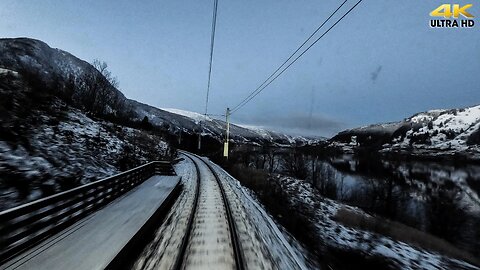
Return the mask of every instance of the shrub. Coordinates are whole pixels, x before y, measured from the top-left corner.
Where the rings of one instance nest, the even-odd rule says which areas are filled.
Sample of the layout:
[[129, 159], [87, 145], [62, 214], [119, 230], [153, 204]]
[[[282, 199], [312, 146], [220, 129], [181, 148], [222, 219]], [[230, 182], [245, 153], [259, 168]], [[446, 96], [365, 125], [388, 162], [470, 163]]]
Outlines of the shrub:
[[467, 140], [467, 145], [480, 145], [480, 128], [479, 128], [470, 135]]
[[372, 216], [368, 216], [343, 208], [338, 210], [333, 219], [337, 221], [343, 224], [343, 225], [383, 235], [398, 241], [410, 244], [417, 247], [435, 252], [454, 258], [466, 261], [476, 265], [480, 265], [480, 260], [471, 254], [454, 246], [448, 242], [435, 236], [397, 222], [387, 220]]

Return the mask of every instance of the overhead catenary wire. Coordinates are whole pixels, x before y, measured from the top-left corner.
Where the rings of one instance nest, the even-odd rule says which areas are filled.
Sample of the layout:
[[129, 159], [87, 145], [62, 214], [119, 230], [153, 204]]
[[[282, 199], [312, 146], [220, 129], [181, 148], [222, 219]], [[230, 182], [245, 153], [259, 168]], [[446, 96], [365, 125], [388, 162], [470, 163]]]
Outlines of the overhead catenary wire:
[[[211, 83], [212, 68], [215, 38], [216, 26], [217, 16], [218, 4], [218, 0], [214, 0], [211, 31], [210, 48], [209, 66], [208, 77], [206, 96], [205, 105], [205, 113], [204, 111], [205, 122], [207, 119], [208, 109], [209, 95]], [[201, 120], [199, 124], [198, 141], [198, 148], [200, 151], [201, 147], [202, 125], [202, 121]]]
[[236, 106], [231, 110], [233, 111], [249, 98], [274, 76], [283, 66], [285, 66], [292, 57], [309, 41], [310, 41], [313, 36], [333, 17], [348, 0], [345, 0], [325, 21], [319, 26], [316, 29], [292, 54], [263, 82], [248, 96], [239, 103], [240, 104]]
[[267, 87], [275, 80], [281, 75], [292, 65], [301, 57], [314, 45], [329, 32], [354, 9], [364, 0], [360, 0], [353, 6], [341, 17], [329, 28], [309, 46], [289, 64], [284, 68], [266, 84], [265, 84], [250, 94], [248, 98], [247, 98], [236, 106], [235, 105], [235, 109], [230, 112], [230, 115], [234, 113], [244, 106], [250, 101], [254, 98]]
[[208, 76], [207, 89], [205, 107], [205, 117], [207, 116], [208, 112], [209, 92], [210, 92], [211, 80], [212, 69], [213, 59], [214, 46], [215, 38], [216, 26], [217, 16], [218, 4], [218, 0], [214, 0], [213, 14], [212, 17], [212, 24], [210, 48], [209, 69]]
[[[266, 80], [255, 90], [248, 96], [237, 105], [230, 111], [230, 115], [234, 113], [243, 107], [260, 93], [281, 75], [292, 65], [301, 57], [312, 47], [338, 24], [342, 20], [358, 6], [363, 0], [360, 0], [354, 5], [319, 37], [296, 57], [285, 67], [284, 67], [287, 62], [300, 50], [331, 17], [333, 17], [336, 12], [344, 5], [346, 1], [339, 6], [330, 16], [299, 48]], [[277, 73], [280, 69], [281, 71]]]

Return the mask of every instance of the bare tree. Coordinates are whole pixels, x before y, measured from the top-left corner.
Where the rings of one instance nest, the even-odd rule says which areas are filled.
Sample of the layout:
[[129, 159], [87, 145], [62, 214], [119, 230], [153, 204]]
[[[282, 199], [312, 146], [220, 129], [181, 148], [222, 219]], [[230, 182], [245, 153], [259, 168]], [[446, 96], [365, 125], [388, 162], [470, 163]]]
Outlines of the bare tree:
[[105, 61], [101, 61], [97, 59], [96, 59], [92, 62], [92, 66], [96, 68], [110, 84], [112, 86], [115, 88], [117, 88], [119, 87], [119, 83], [118, 78], [112, 75], [111, 71], [108, 70], [108, 65]]
[[81, 102], [87, 111], [96, 115], [103, 115], [111, 112], [107, 109], [113, 110], [118, 109], [121, 105], [114, 91], [115, 88], [119, 86], [118, 80], [108, 69], [107, 63], [96, 59], [92, 62], [93, 67], [99, 72], [86, 72], [80, 80], [79, 87], [81, 91]]
[[294, 150], [293, 149], [293, 153], [292, 153], [285, 158], [285, 162], [286, 170], [290, 175], [299, 179], [305, 180], [307, 178], [308, 174], [308, 170], [304, 155], [298, 151]]
[[320, 163], [316, 170], [316, 176], [315, 185], [317, 189], [322, 195], [332, 199], [337, 199], [337, 192], [336, 173], [328, 164], [324, 163]]
[[267, 152], [267, 156], [266, 157], [268, 161], [268, 168], [270, 173], [275, 173], [279, 163], [277, 161], [276, 163], [276, 158], [275, 151], [271, 149]]

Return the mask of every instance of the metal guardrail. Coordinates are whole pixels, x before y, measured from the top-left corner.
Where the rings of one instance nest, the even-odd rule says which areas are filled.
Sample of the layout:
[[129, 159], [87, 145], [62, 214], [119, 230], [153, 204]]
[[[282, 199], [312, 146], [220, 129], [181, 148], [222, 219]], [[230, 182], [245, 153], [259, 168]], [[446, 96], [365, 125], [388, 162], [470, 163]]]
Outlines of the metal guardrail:
[[44, 198], [10, 209], [0, 212], [0, 264], [8, 260], [19, 253], [54, 234], [58, 233], [99, 208], [107, 204], [146, 180], [152, 176], [157, 174], [166, 175], [176, 175], [170, 162], [162, 161], [155, 161], [107, 178], [100, 180], [66, 191]]
[[196, 211], [197, 211], [200, 192], [200, 185], [201, 177], [200, 170], [198, 165], [193, 158], [182, 152], [187, 158], [191, 160], [195, 167], [196, 173], [196, 184], [194, 198], [193, 207], [187, 222], [187, 226], [186, 231], [182, 239], [179, 252], [176, 258], [172, 270], [178, 270], [183, 269], [182, 267], [190, 238], [190, 233], [191, 235], [194, 220]]

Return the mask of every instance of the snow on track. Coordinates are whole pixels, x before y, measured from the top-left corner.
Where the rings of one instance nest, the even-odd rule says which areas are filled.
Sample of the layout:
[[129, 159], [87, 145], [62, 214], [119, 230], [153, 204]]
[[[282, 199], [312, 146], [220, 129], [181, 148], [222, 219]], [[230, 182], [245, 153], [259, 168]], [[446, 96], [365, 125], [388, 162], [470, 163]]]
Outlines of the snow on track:
[[290, 243], [272, 219], [263, 208], [247, 192], [238, 181], [217, 165], [211, 162], [212, 166], [219, 176], [222, 181], [234, 213], [234, 218], [240, 231], [241, 244], [244, 251], [246, 262], [246, 269], [310, 269], [306, 265], [305, 258], [301, 255], [303, 252], [290, 244]]
[[[210, 163], [219, 177], [231, 210], [236, 229], [240, 247], [243, 255], [245, 269], [308, 269], [302, 255], [302, 251], [298, 244], [291, 244], [296, 241], [285, 236], [265, 210], [260, 206], [237, 181], [217, 165]], [[182, 269], [235, 269], [235, 256], [230, 234], [230, 230], [219, 185], [209, 167], [196, 157], [192, 156], [199, 167], [201, 179], [199, 199], [189, 240], [183, 261]], [[188, 218], [192, 214], [196, 187], [196, 176], [195, 167], [191, 160], [186, 159], [175, 166], [176, 173], [182, 176], [182, 182], [184, 190], [168, 215], [165, 222], [159, 228], [154, 239], [143, 252], [133, 269], [172, 269], [179, 254], [181, 243], [187, 231]]]
[[198, 161], [201, 176], [198, 208], [195, 214], [194, 222], [184, 262], [184, 269], [235, 269], [235, 260], [226, 212], [220, 188], [213, 174], [206, 165]]
[[182, 176], [181, 183], [183, 186], [183, 191], [172, 208], [165, 220], [155, 234], [155, 236], [151, 243], [144, 249], [140, 256], [134, 264], [132, 268], [137, 270], [144, 269], [148, 270], [153, 269], [172, 269], [180, 250], [181, 243], [187, 229], [188, 221], [192, 211], [194, 211], [193, 206], [194, 196], [196, 185], [196, 177], [195, 167], [188, 161], [183, 161], [174, 166], [178, 176]]

